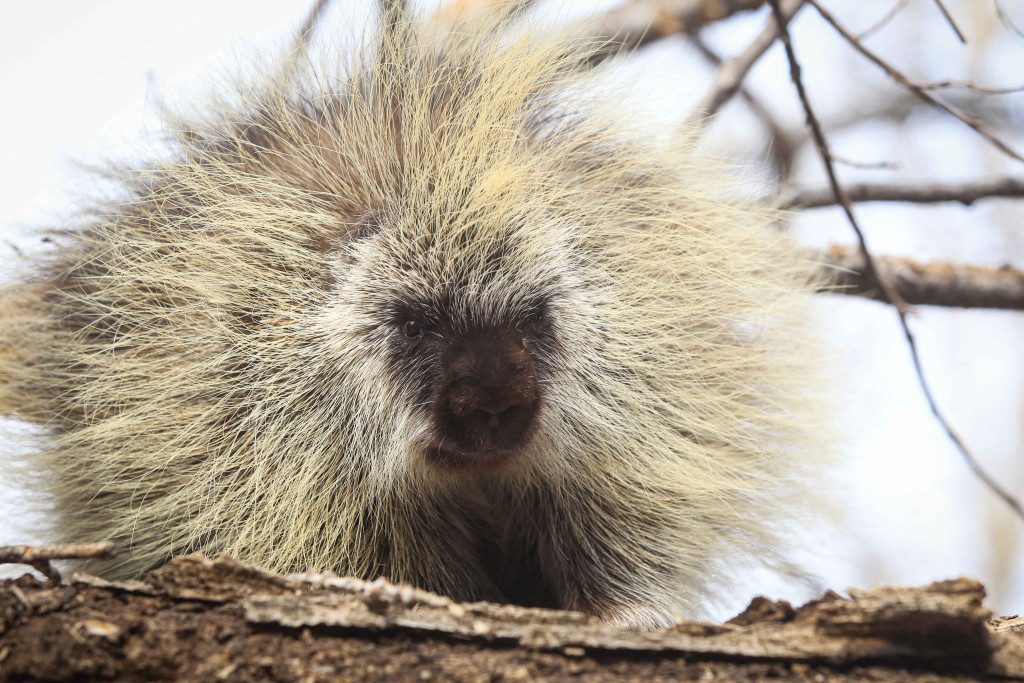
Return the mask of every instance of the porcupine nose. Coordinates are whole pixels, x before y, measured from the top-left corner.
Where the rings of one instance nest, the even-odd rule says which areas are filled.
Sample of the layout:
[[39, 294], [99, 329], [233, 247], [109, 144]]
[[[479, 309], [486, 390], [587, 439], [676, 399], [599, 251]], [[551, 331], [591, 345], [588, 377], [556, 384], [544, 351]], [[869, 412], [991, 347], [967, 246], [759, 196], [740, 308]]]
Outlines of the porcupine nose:
[[514, 329], [488, 329], [465, 335], [451, 343], [443, 359], [444, 378], [441, 394], [436, 403], [438, 425], [445, 445], [463, 457], [486, 459], [506, 456], [527, 441], [533, 430], [539, 401], [539, 388], [535, 367], [521, 333]]

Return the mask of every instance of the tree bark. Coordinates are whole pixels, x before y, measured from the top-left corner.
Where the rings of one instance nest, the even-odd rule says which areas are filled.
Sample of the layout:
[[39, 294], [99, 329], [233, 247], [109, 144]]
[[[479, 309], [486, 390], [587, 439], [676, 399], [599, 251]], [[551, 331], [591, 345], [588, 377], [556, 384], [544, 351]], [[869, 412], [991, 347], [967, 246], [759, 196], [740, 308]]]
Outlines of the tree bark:
[[584, 680], [684, 680], [714, 677], [727, 680], [778, 677], [788, 680], [961, 680], [1024, 677], [1024, 629], [1019, 618], [993, 622], [983, 605], [984, 587], [969, 578], [944, 581], [920, 588], [850, 591], [849, 599], [830, 593], [799, 608], [759, 597], [744, 613], [726, 623], [681, 622], [671, 629], [649, 632], [618, 629], [581, 614], [483, 603], [461, 604], [411, 587], [317, 575], [281, 576], [225, 558], [212, 560], [190, 555], [150, 574], [145, 581], [113, 583], [81, 574], [66, 585], [38, 581], [30, 576], [0, 582], [0, 679], [97, 680], [328, 680], [465, 681], [562, 679], [572, 676]]

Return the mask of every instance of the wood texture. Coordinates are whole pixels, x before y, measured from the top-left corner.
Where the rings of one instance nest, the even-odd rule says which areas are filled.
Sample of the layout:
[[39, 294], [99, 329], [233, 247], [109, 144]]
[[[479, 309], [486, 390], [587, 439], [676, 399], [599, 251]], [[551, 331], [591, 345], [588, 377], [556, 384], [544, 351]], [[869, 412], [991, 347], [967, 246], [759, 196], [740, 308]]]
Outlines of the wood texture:
[[410, 587], [321, 575], [281, 576], [225, 558], [213, 560], [192, 556], [175, 560], [143, 581], [114, 583], [79, 574], [67, 586], [40, 582], [28, 576], [0, 583], [0, 679], [87, 680], [114, 677], [126, 680], [531, 680], [575, 676], [585, 680], [681, 680], [716, 677], [727, 679], [781, 677], [792, 680], [969, 680], [974, 677], [1024, 678], [1024, 626], [1019, 618], [994, 621], [983, 606], [984, 588], [974, 580], [961, 578], [919, 588], [851, 590], [848, 599], [832, 593], [798, 608], [761, 598], [729, 623], [680, 622], [674, 628], [648, 633], [615, 628], [578, 613], [480, 603], [462, 604]]

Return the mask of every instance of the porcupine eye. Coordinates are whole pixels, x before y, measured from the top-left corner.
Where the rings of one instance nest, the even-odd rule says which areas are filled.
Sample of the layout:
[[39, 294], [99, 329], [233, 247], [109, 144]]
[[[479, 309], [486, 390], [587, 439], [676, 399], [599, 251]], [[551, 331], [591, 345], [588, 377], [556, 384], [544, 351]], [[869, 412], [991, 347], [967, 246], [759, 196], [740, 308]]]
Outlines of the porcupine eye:
[[405, 336], [409, 338], [417, 338], [421, 333], [421, 326], [416, 320], [407, 320], [402, 325], [402, 331]]
[[542, 303], [534, 307], [530, 312], [526, 320], [528, 332], [531, 336], [536, 337], [541, 336], [549, 329], [549, 323], [546, 304]]

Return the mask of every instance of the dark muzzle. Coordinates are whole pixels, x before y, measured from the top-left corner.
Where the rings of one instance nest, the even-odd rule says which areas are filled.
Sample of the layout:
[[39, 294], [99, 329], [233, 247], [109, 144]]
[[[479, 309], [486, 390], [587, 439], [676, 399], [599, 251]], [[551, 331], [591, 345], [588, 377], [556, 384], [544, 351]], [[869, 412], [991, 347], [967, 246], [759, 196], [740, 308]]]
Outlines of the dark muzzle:
[[513, 328], [491, 328], [470, 333], [451, 341], [442, 356], [442, 378], [434, 399], [435, 418], [441, 439], [439, 456], [449, 460], [474, 462], [503, 460], [528, 441], [533, 432], [540, 400], [539, 385], [535, 367], [521, 332]]

